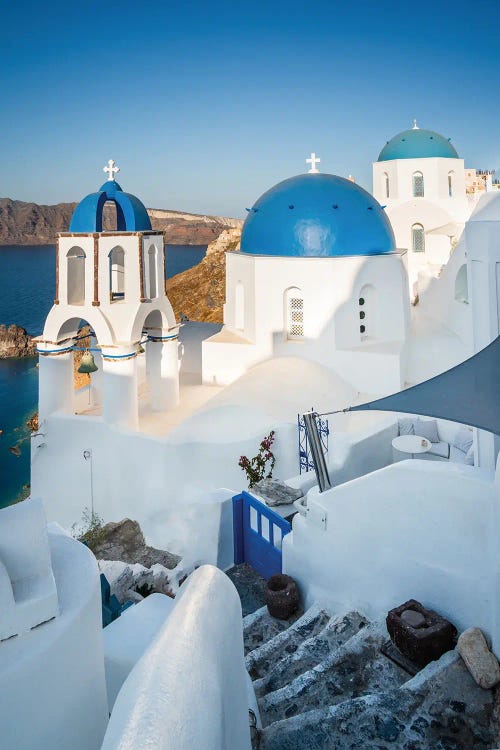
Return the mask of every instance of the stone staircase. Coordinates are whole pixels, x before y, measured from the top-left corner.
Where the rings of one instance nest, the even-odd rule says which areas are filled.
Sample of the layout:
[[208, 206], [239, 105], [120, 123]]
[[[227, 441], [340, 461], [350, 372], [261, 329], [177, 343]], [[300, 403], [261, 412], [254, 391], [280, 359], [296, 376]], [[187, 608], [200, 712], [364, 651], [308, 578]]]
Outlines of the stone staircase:
[[380, 652], [380, 648], [388, 638], [385, 622], [370, 622], [359, 612], [348, 612], [335, 616], [319, 606], [314, 606], [287, 622], [272, 618], [264, 606], [243, 618], [244, 638], [247, 669], [252, 679], [259, 709], [261, 725], [254, 739], [254, 748], [261, 750], [383, 750], [393, 748], [404, 750], [483, 750], [496, 747], [492, 718], [494, 701], [492, 692], [480, 689], [473, 681], [457, 653], [449, 652], [413, 677]]

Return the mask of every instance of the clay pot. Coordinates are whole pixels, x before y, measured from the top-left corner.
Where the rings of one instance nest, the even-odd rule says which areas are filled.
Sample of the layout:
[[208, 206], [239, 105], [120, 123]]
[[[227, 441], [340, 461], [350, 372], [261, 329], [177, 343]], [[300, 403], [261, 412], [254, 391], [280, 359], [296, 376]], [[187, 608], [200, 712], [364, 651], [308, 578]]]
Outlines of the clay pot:
[[299, 592], [296, 583], [290, 576], [283, 574], [277, 574], [270, 577], [267, 581], [264, 588], [265, 599], [268, 609], [270, 615], [279, 619], [286, 620], [298, 609], [300, 602]]

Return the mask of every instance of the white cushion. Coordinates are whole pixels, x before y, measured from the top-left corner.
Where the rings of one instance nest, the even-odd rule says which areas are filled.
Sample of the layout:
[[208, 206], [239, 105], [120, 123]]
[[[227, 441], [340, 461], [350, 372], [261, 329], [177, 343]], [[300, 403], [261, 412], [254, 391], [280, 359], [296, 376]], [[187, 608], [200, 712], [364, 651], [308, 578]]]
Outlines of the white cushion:
[[473, 435], [471, 429], [465, 426], [461, 426], [458, 430], [453, 440], [453, 445], [465, 453], [467, 453], [472, 445], [473, 441]]
[[437, 426], [436, 420], [424, 420], [416, 419], [414, 422], [414, 434], [422, 437], [428, 439], [431, 443], [436, 443], [440, 442]]
[[432, 443], [432, 446], [428, 452], [429, 454], [433, 454], [441, 457], [447, 459], [450, 457], [450, 447], [449, 443], [442, 441], [436, 443]]
[[398, 432], [399, 436], [406, 435], [415, 435], [414, 428], [414, 423], [413, 419], [409, 418], [402, 418], [398, 420]]
[[465, 453], [455, 446], [451, 445], [450, 448], [450, 461], [465, 464], [466, 462], [466, 453]]

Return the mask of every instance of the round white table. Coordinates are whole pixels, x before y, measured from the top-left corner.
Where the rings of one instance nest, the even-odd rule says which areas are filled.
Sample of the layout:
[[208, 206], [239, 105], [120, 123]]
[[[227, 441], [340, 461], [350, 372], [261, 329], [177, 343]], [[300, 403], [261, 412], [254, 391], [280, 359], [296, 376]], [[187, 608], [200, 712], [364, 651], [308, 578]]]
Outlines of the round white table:
[[397, 437], [392, 440], [392, 446], [394, 450], [403, 453], [410, 454], [411, 459], [415, 457], [415, 455], [424, 453], [429, 451], [431, 447], [431, 443], [428, 439], [415, 435], [403, 435]]

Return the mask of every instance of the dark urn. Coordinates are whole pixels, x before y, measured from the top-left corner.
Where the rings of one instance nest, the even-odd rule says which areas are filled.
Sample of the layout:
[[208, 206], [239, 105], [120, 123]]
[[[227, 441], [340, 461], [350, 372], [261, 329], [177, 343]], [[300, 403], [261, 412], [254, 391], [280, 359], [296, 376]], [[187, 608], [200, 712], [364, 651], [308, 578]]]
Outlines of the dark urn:
[[290, 576], [283, 574], [277, 574], [270, 577], [265, 584], [264, 591], [266, 604], [270, 615], [279, 619], [286, 620], [298, 609], [300, 602], [299, 592], [296, 583]]
[[415, 600], [409, 600], [388, 613], [386, 620], [387, 627], [391, 640], [401, 653], [416, 665], [422, 668], [432, 661], [438, 659], [446, 652], [455, 648], [457, 631], [453, 624], [432, 610], [427, 610], [422, 604]]

